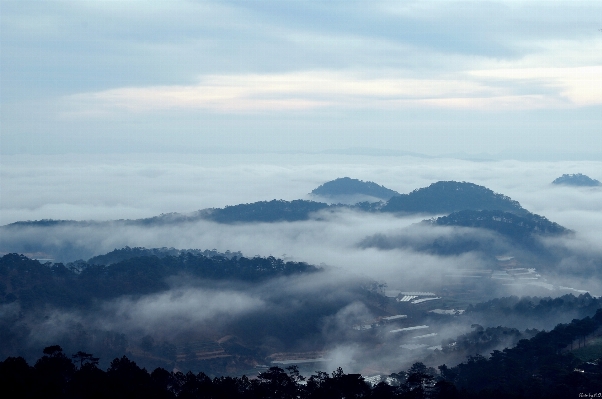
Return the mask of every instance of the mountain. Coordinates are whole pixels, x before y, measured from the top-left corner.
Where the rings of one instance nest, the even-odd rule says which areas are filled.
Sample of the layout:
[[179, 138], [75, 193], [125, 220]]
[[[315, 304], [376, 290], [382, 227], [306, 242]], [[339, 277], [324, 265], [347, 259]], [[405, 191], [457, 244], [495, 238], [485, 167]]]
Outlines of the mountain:
[[382, 207], [381, 212], [446, 214], [463, 210], [499, 210], [521, 215], [528, 213], [519, 203], [504, 195], [496, 193], [485, 187], [466, 182], [440, 181], [423, 188], [417, 189], [408, 194], [403, 194], [392, 198]]
[[[287, 201], [281, 200], [262, 201], [216, 208], [204, 209], [190, 214], [168, 213], [153, 217], [133, 220], [97, 221], [47, 220], [14, 222], [1, 228], [79, 226], [107, 226], [113, 224], [119, 224], [137, 226], [149, 226], [196, 222], [203, 219], [221, 223], [300, 221], [309, 219], [312, 213], [328, 209], [332, 210], [344, 208], [370, 212], [415, 213], [446, 214], [462, 210], [499, 210], [521, 215], [529, 214], [519, 203], [504, 195], [495, 193], [488, 188], [467, 182], [441, 181], [424, 188], [417, 189], [408, 194], [401, 194], [372, 182], [366, 182], [345, 177], [326, 183], [312, 191], [311, 195], [340, 199], [344, 197], [360, 199], [354, 205], [334, 204], [330, 205], [323, 202], [300, 200]], [[387, 203], [366, 201], [367, 198], [376, 199], [390, 197]]]
[[20, 221], [14, 222], [0, 227], [7, 228], [48, 227], [46, 228], [59, 227], [104, 227], [117, 224], [132, 226], [149, 226], [164, 225], [198, 221], [202, 216], [202, 210], [191, 215], [182, 214], [174, 212], [170, 213], [164, 213], [153, 217], [138, 219], [123, 219], [103, 221], [87, 220], [88, 221], [60, 220], [48, 219]]
[[176, 257], [188, 253], [204, 256], [208, 258], [219, 257], [230, 259], [234, 257], [243, 257], [242, 253], [238, 251], [234, 252], [228, 251], [221, 253], [215, 250], [186, 249], [182, 250], [171, 248], [153, 248], [149, 249], [142, 247], [137, 247], [131, 248], [127, 246], [121, 249], [115, 249], [107, 254], [95, 256], [89, 259], [87, 263], [91, 265], [109, 265], [133, 258], [147, 256], [145, 257], [155, 256], [159, 258], [164, 258], [168, 256]]
[[520, 216], [509, 212], [494, 210], [465, 210], [452, 213], [449, 215], [426, 221], [428, 223], [439, 226], [456, 226], [482, 228], [491, 230], [517, 241], [521, 241], [533, 235], [548, 236], [563, 235], [571, 231], [558, 224], [550, 221], [546, 218], [536, 214], [528, 213]]
[[339, 198], [364, 196], [382, 200], [388, 200], [394, 196], [399, 195], [399, 193], [370, 181], [365, 182], [357, 179], [352, 179], [348, 177], [343, 177], [324, 183], [310, 193], [310, 195], [319, 197], [339, 199]]
[[[541, 216], [527, 212], [520, 216], [510, 212], [485, 210], [464, 210], [409, 226], [396, 234], [376, 234], [365, 238], [358, 245], [364, 248], [370, 247], [383, 249], [406, 248], [416, 251], [443, 256], [458, 255], [470, 252], [479, 253], [492, 260], [497, 254], [511, 253], [525, 262], [533, 265], [549, 267], [557, 263], [559, 259], [556, 252], [564, 250], [556, 247], [553, 252], [541, 242], [540, 237], [558, 236], [571, 233], [571, 231]], [[428, 226], [449, 226], [458, 228], [451, 230], [430, 230]], [[473, 229], [459, 229], [462, 227], [470, 227]]]
[[580, 173], [575, 174], [564, 174], [553, 181], [552, 184], [558, 185], [579, 186], [601, 186], [602, 184], [600, 181], [591, 178], [587, 176]]
[[270, 201], [262, 201], [253, 203], [230, 206], [223, 208], [217, 208], [200, 211], [200, 215], [205, 219], [221, 223], [253, 222], [299, 221], [308, 219], [311, 213], [330, 208], [328, 204], [318, 202], [302, 200], [284, 201], [286, 200], [274, 200]]
[[254, 282], [263, 281], [277, 277], [317, 272], [322, 269], [303, 262], [284, 261], [273, 257], [208, 257], [200, 253], [180, 251], [177, 255], [151, 256], [143, 254], [156, 251], [141, 248], [125, 248], [103, 256], [92, 258], [91, 261], [114, 260], [119, 255], [128, 254], [141, 254], [107, 265], [80, 261], [65, 265], [61, 263], [44, 264], [15, 253], [5, 255], [0, 258], [0, 305], [19, 300], [21, 308], [29, 308], [47, 305], [70, 307], [90, 305], [94, 299], [111, 299], [123, 295], [140, 295], [165, 291], [169, 289], [166, 279], [171, 276], [184, 275], [198, 279]]

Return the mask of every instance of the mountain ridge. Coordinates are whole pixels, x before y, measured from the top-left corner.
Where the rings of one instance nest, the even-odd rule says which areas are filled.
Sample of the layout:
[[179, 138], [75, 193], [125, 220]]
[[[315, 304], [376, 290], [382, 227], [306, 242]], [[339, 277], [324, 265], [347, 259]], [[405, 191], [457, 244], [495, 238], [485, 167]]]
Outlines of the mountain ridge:
[[564, 174], [553, 181], [552, 184], [557, 185], [576, 186], [593, 187], [602, 185], [600, 181], [593, 179], [586, 175], [579, 173], [575, 174]]
[[377, 198], [383, 200], [387, 200], [396, 195], [401, 195], [397, 192], [386, 187], [370, 181], [364, 181], [347, 177], [343, 177], [324, 183], [312, 191], [309, 195], [330, 198], [335, 198], [343, 196], [353, 196], [360, 195]]

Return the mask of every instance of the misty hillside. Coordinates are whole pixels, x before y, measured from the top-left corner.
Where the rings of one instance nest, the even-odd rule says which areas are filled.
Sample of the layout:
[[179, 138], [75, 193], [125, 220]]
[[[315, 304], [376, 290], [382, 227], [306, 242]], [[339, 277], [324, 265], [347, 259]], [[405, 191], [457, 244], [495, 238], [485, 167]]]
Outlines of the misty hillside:
[[[471, 183], [450, 181], [441, 181], [424, 188], [417, 189], [408, 194], [395, 195], [384, 204], [380, 202], [372, 203], [367, 201], [359, 202], [354, 205], [333, 204], [304, 200], [295, 200], [291, 201], [279, 200], [263, 201], [201, 210], [189, 215], [177, 213], [168, 213], [153, 217], [133, 220], [119, 220], [102, 222], [86, 221], [54, 220], [24, 221], [12, 223], [1, 228], [76, 226], [97, 226], [113, 224], [121, 224], [127, 226], [153, 226], [195, 222], [202, 219], [222, 223], [277, 222], [286, 221], [290, 222], [308, 220], [312, 213], [328, 209], [334, 210], [343, 208], [371, 212], [446, 214], [463, 210], [498, 210], [526, 216], [528, 212], [519, 203], [504, 195], [495, 193], [488, 188]], [[322, 189], [325, 185], [328, 193], [344, 192], [343, 187], [359, 185], [366, 192], [379, 193], [381, 194], [395, 192], [371, 182], [362, 182], [358, 180], [343, 178], [325, 184], [314, 191]], [[329, 183], [333, 183], [335, 188], [331, 191]]]
[[425, 222], [439, 226], [456, 226], [482, 228], [494, 231], [510, 238], [516, 241], [521, 241], [533, 235], [543, 235], [547, 236], [567, 234], [569, 230], [558, 224], [550, 221], [546, 218], [537, 214], [527, 213], [520, 216], [513, 213], [496, 210], [463, 210]]
[[580, 173], [575, 174], [564, 174], [560, 177], [557, 178], [551, 183], [557, 185], [580, 186], [598, 186], [602, 185], [600, 181], [591, 178], [587, 176]]
[[472, 321], [485, 325], [495, 325], [504, 319], [504, 326], [520, 328], [528, 324], [531, 328], [546, 329], [552, 328], [558, 320], [567, 320], [578, 319], [595, 314], [598, 309], [602, 308], [602, 297], [593, 297], [588, 293], [577, 296], [568, 294], [554, 298], [548, 297], [515, 296], [495, 298], [490, 300], [469, 305], [463, 315]]
[[175, 212], [165, 213], [152, 217], [137, 219], [123, 219], [103, 221], [89, 220], [84, 221], [48, 219], [36, 220], [19, 221], [2, 226], [0, 228], [45, 227], [51, 228], [54, 227], [103, 227], [112, 225], [135, 226], [147, 227], [152, 226], [165, 225], [197, 221], [202, 217], [200, 212], [193, 213], [192, 215], [187, 215]]
[[274, 200], [270, 201], [263, 201], [247, 204], [243, 204], [201, 211], [203, 218], [220, 223], [253, 222], [266, 222], [295, 221], [308, 220], [311, 213], [329, 208], [328, 204], [318, 202], [302, 200], [284, 201], [286, 200]]
[[466, 182], [440, 181], [423, 188], [417, 189], [408, 194], [404, 194], [391, 198], [382, 209], [383, 212], [414, 213], [446, 214], [463, 210], [497, 210], [509, 212], [521, 215], [527, 212], [519, 203], [504, 195], [496, 193], [485, 187]]
[[[92, 257], [86, 263], [90, 265], [109, 265], [133, 258], [147, 256], [155, 256], [161, 258], [169, 256], [179, 256], [188, 253], [195, 255], [201, 255], [209, 258], [214, 257], [224, 257], [230, 259], [234, 257], [242, 257], [242, 252], [233, 252], [227, 251], [223, 253], [213, 250], [186, 249], [182, 250], [171, 248], [153, 248], [149, 249], [140, 247], [131, 248], [127, 246], [121, 249], [116, 249], [106, 254]], [[80, 261], [77, 265], [81, 265]]]
[[383, 200], [388, 200], [394, 196], [399, 195], [399, 193], [370, 181], [364, 181], [347, 177], [343, 177], [327, 182], [312, 190], [311, 195], [329, 198], [346, 197], [361, 195], [372, 197]]
[[[320, 268], [301, 262], [285, 262], [277, 258], [211, 257], [182, 251], [178, 256], [166, 255], [162, 257], [154, 256], [140, 256], [125, 259], [109, 265], [93, 264], [80, 261], [75, 264], [43, 264], [19, 254], [7, 254], [0, 258], [0, 304], [18, 301], [22, 307], [29, 308], [46, 305], [52, 305], [68, 307], [86, 306], [93, 303], [94, 299], [109, 299], [124, 295], [134, 295], [149, 294], [169, 289], [166, 278], [179, 275], [202, 279], [217, 280], [260, 281], [280, 276], [289, 276], [295, 274], [317, 272]], [[145, 253], [144, 249], [136, 249], [132, 252]], [[94, 257], [91, 261], [103, 260], [103, 257]], [[117, 256], [113, 253], [107, 260], [113, 259]]]
[[[370, 285], [364, 287], [364, 280], [347, 277], [335, 282], [320, 268], [301, 262], [289, 262], [274, 258], [211, 257], [184, 252], [178, 256], [142, 256], [128, 259], [106, 266], [79, 261], [71, 264], [42, 263], [17, 254], [8, 254], [0, 258], [0, 302], [3, 312], [0, 316], [0, 356], [30, 356], [44, 346], [57, 343], [71, 351], [85, 350], [103, 358], [104, 362], [125, 353], [149, 366], [173, 368], [176, 363], [184, 370], [213, 370], [222, 374], [228, 370], [244, 370], [268, 362], [265, 356], [278, 351], [302, 348], [306, 351], [320, 351], [330, 339], [324, 328], [338, 329], [334, 315], [351, 304], [362, 300], [361, 310], [379, 297]], [[120, 251], [145, 253], [144, 248]], [[208, 358], [194, 353], [209, 353]], [[332, 331], [333, 338], [341, 338]]]
[[[470, 252], [480, 253], [491, 259], [502, 253], [520, 254], [521, 259], [533, 265], [545, 265], [549, 267], [559, 261], [559, 257], [541, 242], [539, 238], [564, 235], [573, 232], [560, 225], [550, 221], [544, 217], [526, 212], [520, 216], [513, 213], [493, 210], [463, 210], [407, 227], [397, 234], [376, 234], [365, 238], [358, 245], [363, 248], [373, 247], [383, 249], [405, 248], [443, 256], [458, 255]], [[443, 230], [434, 228], [447, 226], [457, 228], [452, 230]], [[472, 229], [460, 229], [467, 226]], [[562, 251], [561, 247], [555, 251]]]

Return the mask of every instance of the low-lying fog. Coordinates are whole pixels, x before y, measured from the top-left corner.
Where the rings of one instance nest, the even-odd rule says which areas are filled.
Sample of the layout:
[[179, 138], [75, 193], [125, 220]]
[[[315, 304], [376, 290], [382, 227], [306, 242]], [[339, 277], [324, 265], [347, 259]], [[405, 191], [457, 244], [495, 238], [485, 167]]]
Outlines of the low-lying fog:
[[[561, 270], [548, 275], [553, 284], [589, 290], [594, 295], [602, 295], [602, 286], [597, 279], [591, 279], [592, 270], [586, 259], [602, 256], [602, 188], [558, 187], [549, 183], [565, 173], [582, 173], [596, 179], [602, 179], [602, 162], [529, 162], [515, 161], [481, 162], [450, 159], [403, 157], [367, 157], [332, 155], [244, 155], [154, 156], [129, 154], [107, 157], [75, 155], [71, 157], [39, 156], [3, 156], [0, 172], [2, 182], [0, 224], [40, 219], [87, 220], [137, 219], [172, 212], [189, 213], [200, 209], [275, 199], [310, 199], [309, 192], [326, 181], [345, 176], [374, 182], [404, 194], [440, 180], [466, 181], [482, 185], [520, 202], [523, 207], [575, 231], [575, 236], [545, 240], [548, 247], [569, 248], [571, 255], [562, 261], [563, 268], [581, 271], [566, 277]], [[88, 258], [126, 246], [192, 248], [240, 251], [246, 256], [272, 256], [329, 267], [328, 278], [307, 277], [288, 284], [298, 297], [328, 292], [326, 286], [351, 279], [350, 275], [369, 278], [386, 283], [389, 289], [423, 291], [438, 286], [447, 272], [488, 266], [482, 256], [470, 252], [456, 256], [440, 256], [416, 251], [409, 247], [385, 249], [360, 244], [368, 237], [379, 234], [394, 237], [412, 233], [411, 240], [416, 241], [438, 234], [450, 234], [450, 228], [405, 229], [429, 216], [397, 217], [387, 214], [347, 211], [319, 214], [309, 221], [226, 225], [207, 221], [148, 227], [109, 224], [42, 228], [25, 227], [0, 237], [0, 251], [25, 253], [42, 259], [55, 250], [54, 260], [65, 262]], [[260, 292], [267, 287], [252, 289], [227, 286], [190, 290], [176, 283], [173, 290], [139, 299], [124, 299], [106, 304], [104, 312], [118, 317], [102, 319], [106, 328], [117, 320], [123, 330], [158, 331], [167, 325], [176, 325], [182, 330], [205, 322], [240, 317], [274, 304], [274, 289], [268, 299]], [[322, 336], [341, 336], [345, 325], [374, 317], [361, 303], [353, 302], [322, 323]], [[366, 349], [350, 341], [331, 339], [330, 356], [333, 366], [348, 364]], [[58, 313], [44, 321], [51, 330], [64, 325], [66, 316]], [[507, 287], [503, 294], [534, 294], [528, 288]], [[466, 332], [465, 325], [447, 329], [449, 335]], [[69, 315], [70, 320], [86, 319], [81, 315]], [[321, 288], [312, 293], [311, 287], [319, 282]], [[549, 291], [551, 297], [568, 293]], [[197, 303], [204, 303], [203, 308], [192, 311]]]
[[[558, 187], [549, 183], [564, 173], [583, 173], [598, 179], [602, 162], [526, 162], [516, 161], [478, 162], [450, 159], [403, 157], [366, 157], [334, 155], [202, 155], [153, 156], [133, 154], [107, 157], [75, 155], [71, 157], [43, 156], [4, 156], [2, 162], [2, 197], [0, 226], [17, 221], [47, 219], [94, 220], [136, 219], [172, 212], [189, 213], [200, 209], [275, 199], [308, 199], [310, 191], [326, 181], [345, 176], [378, 183], [401, 193], [406, 193], [439, 180], [467, 181], [482, 185], [520, 202], [523, 207], [577, 232], [577, 238], [567, 244], [576, 249], [602, 253], [602, 188]], [[421, 216], [402, 218], [389, 215], [337, 212], [314, 220], [291, 223], [221, 225], [209, 222], [149, 228], [116, 226], [61, 228], [38, 232], [34, 229], [0, 239], [0, 251], [8, 251], [22, 239], [35, 242], [69, 246], [75, 257], [86, 258], [126, 246], [193, 248], [242, 251], [246, 256], [263, 255], [284, 256], [313, 263], [350, 268], [368, 273], [397, 270], [403, 265], [428, 264], [434, 261], [425, 256], [357, 248], [357, 243], [367, 236], [379, 233], [394, 233], [425, 218]], [[59, 259], [70, 262], [75, 258]], [[462, 264], [468, 259], [457, 259]]]

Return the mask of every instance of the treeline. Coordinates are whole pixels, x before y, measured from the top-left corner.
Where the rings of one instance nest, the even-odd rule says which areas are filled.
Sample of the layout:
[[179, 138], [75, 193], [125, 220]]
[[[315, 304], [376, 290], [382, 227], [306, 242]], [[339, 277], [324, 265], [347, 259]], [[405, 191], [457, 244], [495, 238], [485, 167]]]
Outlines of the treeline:
[[[91, 258], [83, 265], [80, 260], [72, 265], [76, 267], [80, 265], [84, 267], [88, 265], [108, 265], [132, 258], [146, 256], [156, 256], [160, 258], [168, 256], [179, 256], [188, 253], [195, 255], [202, 255], [209, 258], [218, 257], [224, 257], [230, 259], [234, 257], [243, 257], [243, 254], [239, 251], [232, 252], [228, 250], [222, 253], [215, 250], [186, 249], [166, 248], [155, 248], [133, 247], [127, 246], [121, 249], [117, 249], [102, 255], [98, 255]], [[68, 263], [67, 267], [71, 266]]]
[[276, 277], [319, 271], [321, 269], [303, 262], [288, 262], [272, 257], [209, 257], [188, 252], [175, 256], [143, 256], [126, 259], [110, 265], [98, 265], [80, 261], [73, 267], [68, 267], [61, 263], [45, 264], [18, 254], [7, 254], [0, 258], [0, 304], [18, 301], [23, 309], [51, 305], [65, 308], [87, 306], [99, 299], [104, 300], [124, 295], [144, 295], [169, 289], [166, 278], [178, 274], [200, 279], [233, 280], [253, 282]]
[[285, 200], [273, 200], [271, 201], [262, 201], [253, 203], [228, 206], [224, 208], [217, 208], [203, 211], [203, 218], [220, 223], [268, 222], [289, 221], [296, 221], [307, 220], [311, 213], [331, 208], [335, 208], [336, 205], [331, 206], [327, 204], [319, 202], [303, 200], [283, 201]]
[[602, 327], [602, 310], [598, 310], [594, 316], [559, 325], [552, 331], [539, 333], [529, 340], [522, 340], [513, 348], [493, 352], [489, 358], [477, 355], [454, 367], [439, 366], [438, 371], [417, 362], [407, 370], [392, 374], [370, 384], [359, 374], [345, 374], [341, 368], [330, 374], [319, 371], [307, 378], [303, 377], [294, 365], [285, 369], [273, 366], [253, 379], [245, 377], [217, 377], [212, 379], [203, 373], [184, 373], [158, 368], [149, 373], [124, 356], [113, 360], [106, 372], [97, 367], [98, 359], [91, 354], [79, 352], [70, 357], [66, 356], [58, 345], [45, 348], [43, 356], [31, 368], [23, 358], [11, 357], [0, 363], [0, 385], [8, 397], [105, 398], [351, 398], [519, 398], [566, 398], [602, 392], [602, 362], [582, 363], [568, 350], [575, 341], [585, 344], [588, 337]]

